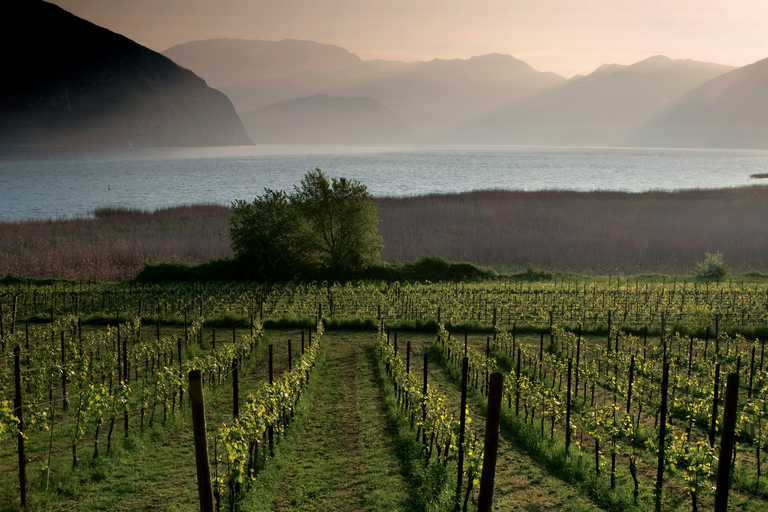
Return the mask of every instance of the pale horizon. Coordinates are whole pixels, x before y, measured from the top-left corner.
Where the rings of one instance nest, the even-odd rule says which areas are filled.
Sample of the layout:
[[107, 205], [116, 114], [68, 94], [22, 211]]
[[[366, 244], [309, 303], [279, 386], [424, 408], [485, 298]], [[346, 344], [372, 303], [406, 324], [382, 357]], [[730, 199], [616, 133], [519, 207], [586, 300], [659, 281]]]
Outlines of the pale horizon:
[[385, 4], [369, 0], [358, 0], [353, 3], [337, 0], [310, 3], [305, 0], [182, 0], [54, 0], [55, 4], [80, 17], [130, 38], [154, 51], [163, 51], [175, 45], [197, 40], [220, 38], [271, 40], [299, 39], [340, 46], [366, 60], [428, 61], [434, 59], [463, 59], [490, 53], [508, 54], [526, 62], [540, 71], [550, 71], [567, 77], [589, 73], [603, 64], [631, 64], [655, 55], [663, 55], [675, 59], [690, 59], [741, 67], [768, 57], [768, 3], [757, 0], [741, 0], [735, 4], [725, 0], [676, 1], [650, 0], [638, 5], [612, 0], [586, 0], [576, 5], [568, 0], [481, 0], [471, 3], [454, 0], [391, 0]]

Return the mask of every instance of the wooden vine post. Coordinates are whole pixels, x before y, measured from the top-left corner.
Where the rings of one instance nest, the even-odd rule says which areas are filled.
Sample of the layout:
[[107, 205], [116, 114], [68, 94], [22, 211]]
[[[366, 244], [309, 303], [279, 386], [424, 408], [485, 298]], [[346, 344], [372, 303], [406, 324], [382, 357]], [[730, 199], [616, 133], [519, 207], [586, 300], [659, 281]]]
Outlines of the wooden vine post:
[[572, 374], [572, 358], [568, 358], [567, 375], [566, 404], [566, 433], [565, 446], [566, 456], [568, 456], [570, 447], [571, 437], [571, 424], [570, 420], [571, 414], [571, 396]]
[[[273, 346], [271, 343], [269, 346], [268, 368], [269, 372], [269, 383], [270, 389], [273, 385]], [[270, 451], [270, 456], [274, 456], [274, 426], [270, 423], [267, 429], [268, 435], [268, 440]]]
[[465, 429], [466, 411], [467, 386], [468, 366], [468, 357], [464, 355], [462, 362], [461, 406], [460, 411], [460, 425], [458, 445], [458, 452], [457, 485], [456, 491], [457, 503], [460, 498], [463, 482], [464, 450]]
[[[126, 336], [123, 341], [123, 349], [122, 353], [123, 357], [123, 376], [125, 385], [127, 386], [129, 381], [129, 370], [127, 353], [128, 347], [128, 336]], [[126, 407], [124, 411], [124, 437], [128, 438], [129, 430], [129, 419], [128, 408]], [[180, 405], [181, 407], [181, 400]]]
[[15, 333], [15, 327], [17, 315], [18, 297], [17, 295], [14, 295], [13, 302], [12, 310], [12, 314], [10, 330], [10, 334], [13, 336]]
[[517, 346], [516, 375], [516, 382], [515, 386], [516, 390], [515, 403], [515, 413], [517, 417], [519, 414], [520, 384], [521, 360], [521, 348]]
[[19, 471], [20, 493], [21, 506], [25, 511], [27, 507], [26, 457], [25, 452], [23, 431], [24, 429], [21, 386], [20, 350], [17, 345], [14, 349], [14, 376], [15, 386], [14, 409], [14, 414], [18, 420], [17, 431]]
[[574, 396], [578, 397], [579, 378], [579, 374], [578, 370], [579, 370], [580, 355], [581, 335], [581, 323], [579, 323], [578, 328], [577, 344], [576, 348], [575, 379], [575, 387], [574, 392], [575, 390]]
[[503, 374], [494, 371], [489, 378], [489, 389], [484, 452], [479, 494], [478, 512], [490, 512], [492, 508], [494, 479], [498, 448], [500, 414], [503, 389]]
[[236, 356], [232, 360], [232, 373], [233, 377], [232, 381], [233, 391], [233, 416], [236, 420], [239, 416], [239, 395], [238, 360]]
[[714, 447], [715, 441], [717, 418], [718, 402], [719, 383], [720, 369], [720, 363], [715, 363], [715, 372], [713, 396], [713, 406], [712, 413], [711, 424], [709, 432], [709, 443], [711, 447]]
[[410, 355], [411, 351], [410, 346], [410, 340], [408, 340], [406, 346], [406, 374], [410, 374]]
[[[177, 348], [178, 356], [179, 376], [181, 379], [182, 371], [182, 364], [181, 343], [182, 341], [180, 337], [177, 337]], [[181, 409], [183, 402], [183, 386], [180, 381], [179, 388], [179, 406]]]
[[718, 469], [717, 484], [715, 498], [715, 512], [727, 512], [727, 507], [732, 455], [734, 450], [735, 430], [737, 415], [739, 377], [739, 373], [729, 373], [727, 379], [725, 404], [724, 408], [723, 429], [718, 465]]
[[193, 427], [199, 499], [201, 512], [214, 512], [213, 493], [211, 484], [207, 437], [204, 399], [201, 370], [193, 370], [188, 373], [190, 395], [192, 408]]
[[63, 406], [63, 410], [66, 411], [68, 410], [68, 403], [66, 385], [67, 381], [66, 360], [66, 349], [65, 344], [64, 331], [61, 331], [60, 336], [61, 360], [61, 380], [62, 384]]
[[663, 478], [666, 436], [667, 408], [668, 383], [669, 377], [669, 363], [664, 363], [663, 370], [663, 374], [661, 388], [661, 400], [659, 426], [659, 444], [657, 464], [657, 474], [655, 492], [655, 512], [661, 512], [661, 506], [663, 482]]
[[422, 445], [426, 448], [427, 441], [426, 430], [427, 407], [428, 385], [428, 354], [424, 353], [424, 357], [423, 380], [423, 391], [422, 414], [422, 419], [424, 426], [422, 430], [423, 434]]

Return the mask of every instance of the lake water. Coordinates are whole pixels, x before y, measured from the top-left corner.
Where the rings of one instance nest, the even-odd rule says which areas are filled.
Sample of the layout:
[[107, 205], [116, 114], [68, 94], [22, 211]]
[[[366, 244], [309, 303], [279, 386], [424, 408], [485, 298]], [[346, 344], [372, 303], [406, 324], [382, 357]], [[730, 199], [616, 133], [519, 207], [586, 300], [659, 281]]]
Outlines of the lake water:
[[242, 146], [219, 148], [104, 148], [37, 150], [0, 150], [0, 220], [80, 216], [87, 215], [99, 206], [123, 206], [151, 209], [188, 203], [210, 202], [229, 205], [235, 199], [251, 200], [265, 188], [291, 190], [307, 171], [319, 167], [330, 176], [354, 179], [364, 183], [374, 196], [406, 196], [433, 193], [451, 193], [482, 189], [537, 190], [545, 189], [642, 191], [729, 187], [760, 184], [764, 181], [751, 179], [749, 175], [768, 172], [768, 150], [699, 150], [607, 148], [603, 149], [519, 147], [442, 147]]

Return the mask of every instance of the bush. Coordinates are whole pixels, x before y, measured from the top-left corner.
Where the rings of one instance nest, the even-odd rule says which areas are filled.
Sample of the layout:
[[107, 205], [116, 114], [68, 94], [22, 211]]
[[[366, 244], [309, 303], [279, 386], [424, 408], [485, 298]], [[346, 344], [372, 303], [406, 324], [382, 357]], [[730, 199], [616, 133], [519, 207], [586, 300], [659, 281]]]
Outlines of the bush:
[[695, 273], [697, 277], [707, 279], [722, 279], [727, 273], [727, 268], [724, 262], [722, 253], [718, 252], [713, 254], [709, 253], [705, 253], [705, 260], [696, 264]]

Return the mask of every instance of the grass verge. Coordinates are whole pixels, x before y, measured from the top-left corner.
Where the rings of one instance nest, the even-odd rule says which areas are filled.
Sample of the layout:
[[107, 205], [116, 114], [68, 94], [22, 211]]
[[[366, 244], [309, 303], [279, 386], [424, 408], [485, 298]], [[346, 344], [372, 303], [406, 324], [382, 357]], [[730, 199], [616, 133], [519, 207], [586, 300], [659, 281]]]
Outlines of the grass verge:
[[316, 365], [310, 376], [308, 386], [295, 411], [293, 420], [282, 437], [278, 438], [279, 442], [275, 446], [274, 456], [270, 460], [266, 468], [261, 471], [245, 494], [243, 499], [239, 504], [239, 510], [246, 512], [252, 512], [271, 511], [286, 473], [290, 465], [300, 439], [299, 434], [312, 413], [313, 405], [319, 387], [320, 375], [325, 365], [329, 346], [325, 342], [316, 359]]
[[441, 463], [435, 461], [426, 465], [422, 454], [422, 445], [415, 437], [408, 419], [401, 413], [393, 386], [387, 378], [385, 364], [380, 356], [380, 352], [374, 351], [378, 381], [383, 391], [383, 396], [389, 422], [397, 448], [398, 454], [403, 464], [403, 470], [410, 480], [410, 484], [414, 491], [414, 510], [433, 512], [453, 510], [456, 504], [456, 497], [454, 483], [455, 475], [449, 473], [448, 469]]

